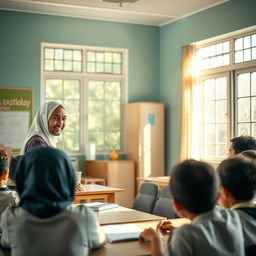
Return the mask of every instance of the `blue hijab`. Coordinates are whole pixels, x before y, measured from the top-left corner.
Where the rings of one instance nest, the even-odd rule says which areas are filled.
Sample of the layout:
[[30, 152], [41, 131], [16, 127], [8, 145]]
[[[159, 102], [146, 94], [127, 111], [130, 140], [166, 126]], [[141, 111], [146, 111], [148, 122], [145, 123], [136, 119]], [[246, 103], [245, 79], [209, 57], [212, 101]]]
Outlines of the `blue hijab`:
[[49, 147], [36, 147], [27, 153], [19, 162], [15, 170], [15, 174], [17, 189], [17, 191], [20, 197], [20, 206], [33, 215], [42, 219], [51, 217], [58, 214], [65, 209], [74, 201], [75, 182], [75, 175], [73, 166], [68, 156], [63, 151]]

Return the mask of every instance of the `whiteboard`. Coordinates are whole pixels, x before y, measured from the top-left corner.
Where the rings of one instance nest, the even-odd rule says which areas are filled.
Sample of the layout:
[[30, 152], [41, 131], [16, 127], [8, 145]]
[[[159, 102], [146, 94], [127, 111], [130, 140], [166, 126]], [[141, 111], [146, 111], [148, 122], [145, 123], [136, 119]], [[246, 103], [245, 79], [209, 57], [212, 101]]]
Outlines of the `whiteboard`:
[[7, 145], [13, 148], [19, 149], [21, 146], [28, 132], [30, 123], [30, 111], [0, 111], [0, 118], [1, 144]]

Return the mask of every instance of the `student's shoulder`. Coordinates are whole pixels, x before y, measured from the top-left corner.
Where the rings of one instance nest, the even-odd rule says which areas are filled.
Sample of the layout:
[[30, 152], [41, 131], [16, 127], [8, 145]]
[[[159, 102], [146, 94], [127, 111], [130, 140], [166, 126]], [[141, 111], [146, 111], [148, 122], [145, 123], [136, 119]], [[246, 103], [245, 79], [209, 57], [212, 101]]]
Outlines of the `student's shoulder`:
[[67, 212], [68, 211], [71, 213], [86, 217], [96, 216], [95, 215], [95, 213], [90, 209], [84, 205], [80, 204], [82, 205], [72, 205], [67, 208]]

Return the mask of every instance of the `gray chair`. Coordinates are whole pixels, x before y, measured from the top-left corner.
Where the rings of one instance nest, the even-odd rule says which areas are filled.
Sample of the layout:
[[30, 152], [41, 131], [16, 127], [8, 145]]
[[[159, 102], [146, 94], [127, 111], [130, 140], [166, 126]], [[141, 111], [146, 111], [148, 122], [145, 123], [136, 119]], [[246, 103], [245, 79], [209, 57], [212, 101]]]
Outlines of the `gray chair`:
[[178, 218], [178, 217], [175, 213], [171, 204], [171, 196], [169, 186], [164, 186], [166, 187], [163, 187], [161, 194], [158, 201], [157, 201], [153, 211], [153, 214], [156, 215], [166, 217], [167, 219]]
[[158, 191], [159, 189], [157, 184], [150, 182], [145, 182], [141, 184], [139, 192], [134, 200], [133, 209], [144, 212], [151, 213], [153, 212], [154, 207], [157, 200], [158, 195]]

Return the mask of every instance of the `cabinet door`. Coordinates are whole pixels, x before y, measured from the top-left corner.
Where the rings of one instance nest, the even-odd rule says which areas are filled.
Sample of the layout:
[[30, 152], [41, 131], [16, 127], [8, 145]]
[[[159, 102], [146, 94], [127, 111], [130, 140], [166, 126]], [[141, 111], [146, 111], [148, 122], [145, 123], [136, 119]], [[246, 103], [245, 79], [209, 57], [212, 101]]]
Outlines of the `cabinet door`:
[[108, 185], [112, 187], [116, 187], [124, 189], [124, 192], [118, 193], [116, 193], [116, 202], [120, 204], [122, 206], [128, 207], [132, 207], [135, 195], [135, 169], [134, 162], [132, 161], [112, 161], [114, 162], [109, 162], [108, 167]]

